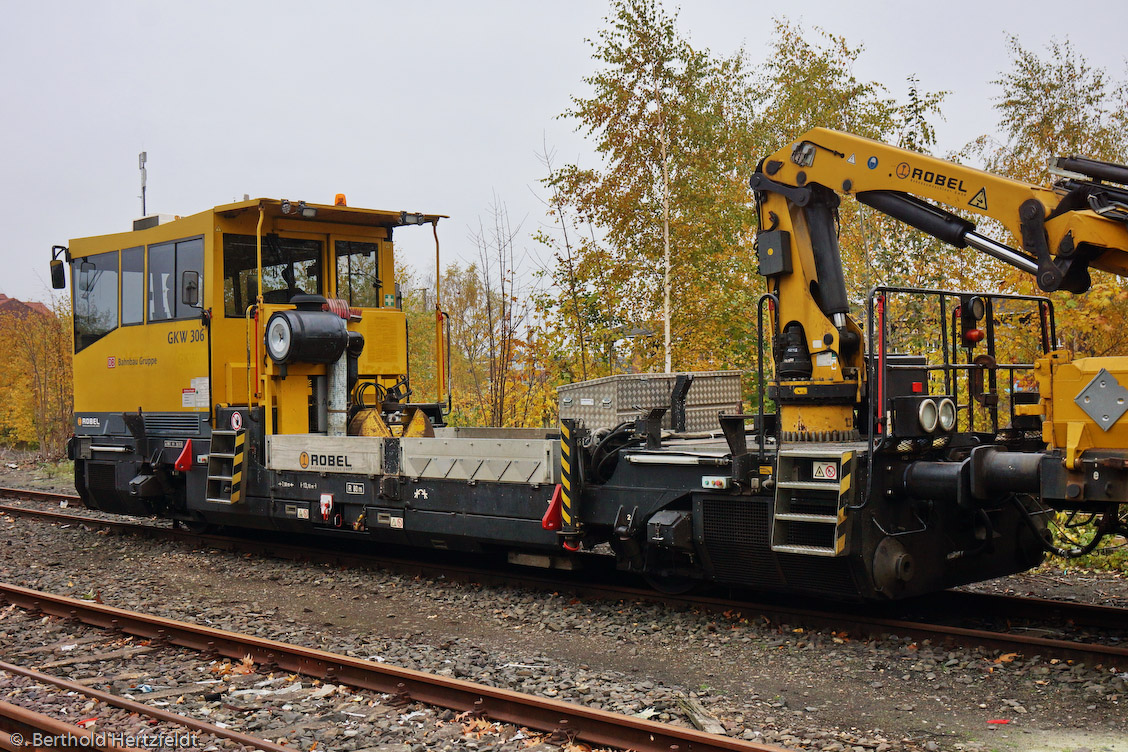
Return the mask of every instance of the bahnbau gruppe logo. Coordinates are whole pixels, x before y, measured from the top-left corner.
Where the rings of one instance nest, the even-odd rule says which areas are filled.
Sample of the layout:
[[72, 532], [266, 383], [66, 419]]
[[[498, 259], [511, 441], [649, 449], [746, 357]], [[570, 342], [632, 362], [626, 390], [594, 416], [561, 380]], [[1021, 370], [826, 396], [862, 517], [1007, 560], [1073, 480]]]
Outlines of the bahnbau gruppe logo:
[[117, 358], [114, 356], [109, 356], [107, 359], [107, 368], [112, 369], [116, 367], [117, 363]]

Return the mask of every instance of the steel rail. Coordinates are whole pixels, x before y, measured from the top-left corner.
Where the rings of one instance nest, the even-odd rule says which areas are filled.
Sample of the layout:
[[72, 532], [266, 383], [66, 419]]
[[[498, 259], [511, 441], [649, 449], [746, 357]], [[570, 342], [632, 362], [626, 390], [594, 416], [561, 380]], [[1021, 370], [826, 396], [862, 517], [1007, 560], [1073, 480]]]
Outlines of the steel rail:
[[64, 690], [92, 698], [104, 703], [144, 716], [232, 741], [236, 743], [270, 752], [294, 752], [293, 748], [224, 728], [190, 717], [170, 712], [153, 706], [89, 687], [18, 665], [0, 661], [0, 671], [23, 676], [40, 683], [52, 685]]
[[0, 582], [0, 594], [7, 602], [30, 611], [52, 615], [233, 659], [249, 656], [258, 665], [303, 674], [350, 686], [391, 694], [401, 701], [412, 701], [470, 712], [486, 718], [555, 733], [560, 739], [578, 739], [590, 744], [642, 751], [667, 752], [672, 749], [714, 752], [729, 750], [751, 752], [782, 752], [782, 748], [750, 742], [529, 695], [287, 643], [159, 617]]
[[[45, 752], [49, 750], [62, 750], [66, 752], [89, 752], [94, 749], [103, 752], [143, 752], [137, 748], [120, 746], [112, 743], [99, 743], [106, 735], [99, 736], [99, 732], [70, 724], [20, 706], [0, 701], [0, 745], [0, 749], [9, 752]], [[34, 744], [36, 734], [40, 736], [44, 744]]]
[[[913, 602], [870, 605], [871, 612], [861, 612], [849, 605], [826, 611], [771, 602], [753, 602], [694, 595], [670, 595], [637, 588], [540, 575], [515, 575], [511, 569], [503, 572], [371, 555], [322, 550], [289, 544], [193, 533], [178, 529], [125, 521], [112, 521], [51, 511], [0, 505], [0, 511], [70, 523], [82, 523], [151, 537], [170, 538], [226, 550], [251, 551], [265, 555], [348, 566], [366, 566], [496, 585], [519, 585], [556, 591], [565, 588], [581, 596], [609, 600], [634, 600], [717, 613], [739, 612], [746, 616], [762, 616], [775, 621], [878, 637], [890, 633], [948, 643], [972, 644], [1008, 652], [1041, 655], [1128, 667], [1128, 646], [1096, 644], [888, 617], [875, 612], [909, 605]], [[1128, 608], [946, 591], [941, 596], [950, 603], [964, 602], [974, 609], [969, 616], [981, 611], [997, 616], [1012, 608], [1014, 616], [1032, 618], [1051, 613], [1078, 624], [1117, 628], [1128, 624]]]

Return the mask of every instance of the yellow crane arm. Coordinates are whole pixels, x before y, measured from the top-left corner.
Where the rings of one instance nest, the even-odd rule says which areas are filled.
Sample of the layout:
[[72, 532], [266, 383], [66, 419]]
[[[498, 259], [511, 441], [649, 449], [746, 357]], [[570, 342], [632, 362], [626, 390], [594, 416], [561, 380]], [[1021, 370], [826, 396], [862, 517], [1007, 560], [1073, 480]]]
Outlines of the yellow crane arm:
[[[1060, 179], [1050, 188], [1018, 181], [851, 134], [816, 128], [764, 160], [751, 185], [757, 191], [780, 189], [794, 201], [802, 189], [815, 183], [838, 193], [855, 195], [859, 200], [958, 247], [971, 246], [1035, 275], [1041, 289], [1081, 292], [1089, 287], [1089, 266], [1128, 277], [1128, 167], [1078, 158], [1064, 158], [1056, 161]], [[998, 220], [1022, 245], [1013, 249], [975, 232], [974, 224], [921, 199]]]

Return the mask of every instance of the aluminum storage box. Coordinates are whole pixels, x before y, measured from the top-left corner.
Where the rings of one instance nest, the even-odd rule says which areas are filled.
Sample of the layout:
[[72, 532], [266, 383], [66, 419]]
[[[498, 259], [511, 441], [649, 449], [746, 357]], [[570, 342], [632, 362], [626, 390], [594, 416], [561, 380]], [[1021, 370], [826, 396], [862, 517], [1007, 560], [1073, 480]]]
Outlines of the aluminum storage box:
[[[623, 422], [643, 416], [650, 409], [670, 406], [670, 397], [677, 374], [622, 374], [557, 387], [560, 418], [580, 419], [588, 429], [612, 428]], [[693, 380], [686, 396], [686, 432], [720, 431], [717, 413], [741, 413], [741, 371], [692, 372]], [[667, 411], [662, 424], [664, 428], [671, 429], [671, 414]]]

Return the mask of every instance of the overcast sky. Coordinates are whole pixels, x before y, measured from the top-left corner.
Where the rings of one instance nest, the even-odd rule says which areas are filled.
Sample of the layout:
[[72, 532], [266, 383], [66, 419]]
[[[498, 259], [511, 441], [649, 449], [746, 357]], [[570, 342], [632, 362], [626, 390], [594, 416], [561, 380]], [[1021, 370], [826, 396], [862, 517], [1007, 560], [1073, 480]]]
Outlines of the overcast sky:
[[[446, 260], [474, 255], [466, 237], [497, 196], [528, 235], [543, 218], [538, 182], [545, 172], [537, 157], [546, 142], [559, 162], [594, 159], [586, 143], [559, 114], [594, 69], [586, 39], [595, 37], [608, 10], [605, 2], [500, 1], [407, 3], [399, 2], [115, 2], [0, 0], [0, 204], [5, 212], [0, 293], [41, 301], [49, 296], [49, 247], [79, 237], [127, 230], [141, 211], [137, 152], [149, 153], [149, 211], [187, 215], [249, 195], [328, 203], [341, 191], [353, 206], [449, 214], [439, 228]], [[855, 72], [861, 79], [878, 79], [903, 98], [906, 77], [916, 74], [923, 90], [951, 90], [938, 131], [940, 151], [954, 150], [995, 126], [990, 82], [1009, 66], [1005, 35], [1014, 33], [1027, 48], [1041, 50], [1053, 38], [1068, 39], [1096, 66], [1105, 67], [1116, 81], [1128, 79], [1123, 41], [1128, 4], [1071, 5], [1045, 0], [914, 3], [888, 0], [793, 0], [784, 4], [706, 0], [682, 3], [679, 26], [695, 45], [728, 55], [742, 45], [754, 65], [767, 55], [774, 14], [837, 34], [866, 47]], [[400, 247], [424, 266], [431, 253], [430, 233], [406, 228], [396, 234]], [[535, 253], [535, 243], [525, 238], [520, 245]]]

